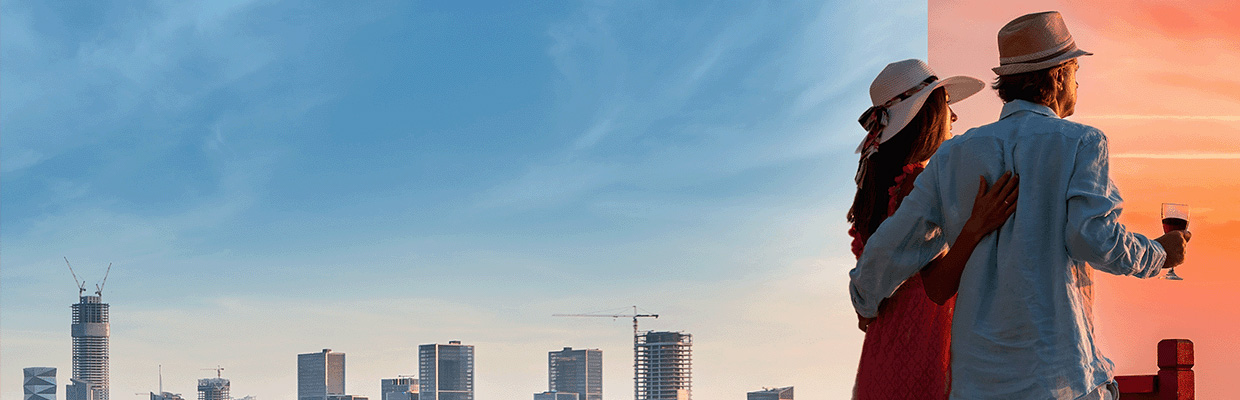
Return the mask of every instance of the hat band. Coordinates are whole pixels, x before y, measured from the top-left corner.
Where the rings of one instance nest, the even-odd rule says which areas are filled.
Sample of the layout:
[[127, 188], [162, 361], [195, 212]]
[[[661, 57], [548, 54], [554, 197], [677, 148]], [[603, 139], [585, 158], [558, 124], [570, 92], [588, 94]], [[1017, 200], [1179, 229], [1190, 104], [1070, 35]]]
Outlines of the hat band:
[[1074, 41], [1068, 43], [1068, 45], [1059, 50], [1044, 56], [1033, 59], [1020, 61], [1016, 61], [1011, 58], [1001, 58], [1000, 62], [1000, 66], [1023, 64], [1030, 64], [1048, 61], [1061, 56], [1077, 49]]
[[862, 153], [857, 173], [854, 179], [859, 188], [866, 177], [866, 162], [870, 156], [877, 152], [880, 144], [880, 136], [889, 123], [889, 107], [912, 96], [938, 80], [937, 76], [931, 75], [920, 83], [880, 105], [872, 106], [864, 112], [858, 121], [868, 132], [862, 146]]

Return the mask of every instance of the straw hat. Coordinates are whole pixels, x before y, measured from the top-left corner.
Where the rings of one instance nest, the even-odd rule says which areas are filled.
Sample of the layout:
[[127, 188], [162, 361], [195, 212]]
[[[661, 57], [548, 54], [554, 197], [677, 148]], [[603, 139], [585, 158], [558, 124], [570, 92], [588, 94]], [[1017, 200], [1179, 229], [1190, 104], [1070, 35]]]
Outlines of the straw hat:
[[997, 34], [1001, 65], [991, 69], [998, 75], [1010, 75], [1049, 68], [1078, 57], [1092, 54], [1077, 47], [1059, 12], [1049, 11], [1024, 15], [1013, 20], [1004, 26]]
[[[950, 104], [960, 101], [980, 91], [986, 85], [980, 80], [966, 76], [955, 76], [939, 80], [927, 64], [918, 59], [909, 59], [888, 64], [879, 74], [870, 86], [870, 95], [873, 106], [864, 113], [859, 121], [869, 133], [856, 150], [857, 154], [865, 151], [867, 156], [877, 149], [877, 145], [887, 141], [908, 124], [920, 110], [930, 93], [942, 86], [948, 94]], [[873, 146], [872, 150], [865, 150], [868, 144]]]

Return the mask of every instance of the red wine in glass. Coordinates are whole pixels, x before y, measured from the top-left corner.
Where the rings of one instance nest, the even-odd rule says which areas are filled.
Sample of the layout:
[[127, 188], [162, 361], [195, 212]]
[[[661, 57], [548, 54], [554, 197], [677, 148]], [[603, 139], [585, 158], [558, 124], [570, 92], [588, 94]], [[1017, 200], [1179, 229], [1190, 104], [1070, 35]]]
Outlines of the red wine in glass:
[[1182, 218], [1171, 217], [1162, 219], [1162, 222], [1164, 233], [1167, 233], [1176, 230], [1187, 230], [1188, 221]]
[[[1176, 230], [1186, 230], [1188, 225], [1189, 208], [1186, 204], [1170, 203], [1163, 203], [1161, 213], [1164, 233], [1168, 233]], [[1174, 267], [1168, 269], [1167, 275], [1163, 278], [1170, 280], [1184, 280], [1176, 274]]]

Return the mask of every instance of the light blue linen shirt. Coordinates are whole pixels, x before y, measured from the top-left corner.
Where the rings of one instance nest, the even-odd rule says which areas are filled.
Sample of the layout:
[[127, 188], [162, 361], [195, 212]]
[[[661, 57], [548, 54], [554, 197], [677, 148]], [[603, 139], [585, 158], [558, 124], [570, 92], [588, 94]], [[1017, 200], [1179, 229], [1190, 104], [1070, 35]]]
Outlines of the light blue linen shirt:
[[1112, 379], [1113, 364], [1096, 347], [1093, 330], [1091, 266], [1108, 273], [1146, 278], [1158, 275], [1167, 254], [1159, 244], [1143, 235], [1129, 232], [1117, 220], [1123, 208], [1119, 191], [1109, 177], [1107, 139], [1099, 129], [1059, 118], [1049, 107], [1017, 99], [1004, 105], [999, 121], [970, 130], [945, 142], [915, 182], [915, 188], [871, 237], [851, 274], [850, 292], [855, 309], [863, 316], [874, 317], [881, 302], [952, 243], [971, 214], [980, 174], [992, 183], [1006, 171], [1013, 171], [1021, 177], [1017, 211], [1001, 228], [983, 238], [966, 264], [959, 287], [952, 329], [952, 399], [1077, 399]]

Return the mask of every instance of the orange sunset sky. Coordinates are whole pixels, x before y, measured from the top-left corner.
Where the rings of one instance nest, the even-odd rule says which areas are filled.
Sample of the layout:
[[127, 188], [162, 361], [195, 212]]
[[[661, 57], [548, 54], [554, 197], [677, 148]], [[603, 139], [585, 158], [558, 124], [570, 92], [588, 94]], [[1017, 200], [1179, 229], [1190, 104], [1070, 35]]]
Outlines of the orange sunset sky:
[[[1186, 264], [1176, 270], [1185, 281], [1146, 280], [1096, 273], [1095, 304], [1097, 334], [1106, 354], [1115, 362], [1118, 375], [1156, 373], [1155, 345], [1162, 338], [1188, 338], [1196, 344], [1196, 394], [1203, 399], [1240, 398], [1240, 386], [1231, 379], [1240, 375], [1240, 344], [1236, 344], [1240, 323], [1240, 267], [1236, 262], [1240, 239], [1240, 87], [1240, 4], [1230, 1], [1165, 2], [1149, 1], [1036, 1], [1009, 2], [929, 0], [929, 61], [939, 76], [970, 75], [991, 83], [995, 76], [989, 69], [999, 64], [995, 33], [1010, 19], [1026, 13], [1053, 10], [1061, 11], [1079, 47], [1095, 54], [1080, 59], [1078, 103], [1073, 120], [1098, 127], [1109, 136], [1112, 176], [1126, 202], [1121, 220], [1130, 230], [1153, 236], [1160, 234], [1159, 204], [1166, 201], [1191, 205], [1190, 230], [1194, 233]], [[960, 118], [953, 128], [957, 134], [997, 118], [1001, 102], [989, 88], [954, 107]]]

